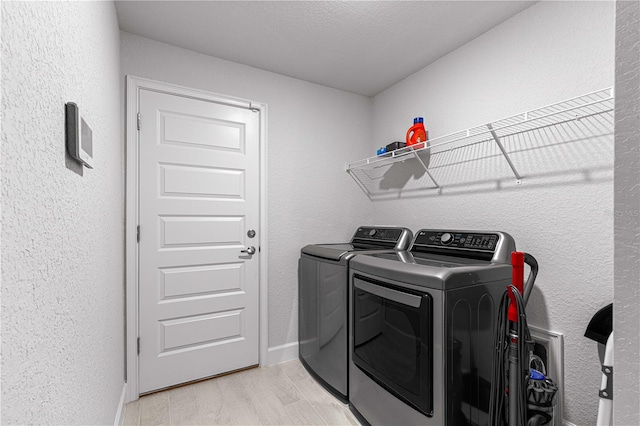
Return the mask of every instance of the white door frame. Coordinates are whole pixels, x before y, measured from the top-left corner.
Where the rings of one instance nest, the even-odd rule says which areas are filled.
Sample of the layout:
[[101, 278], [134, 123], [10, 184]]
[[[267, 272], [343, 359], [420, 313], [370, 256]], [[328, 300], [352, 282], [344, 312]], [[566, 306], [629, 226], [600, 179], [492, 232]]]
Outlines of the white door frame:
[[254, 110], [260, 117], [259, 141], [260, 169], [259, 212], [260, 220], [259, 293], [259, 364], [264, 365], [267, 361], [268, 339], [267, 258], [268, 254], [267, 221], [266, 209], [267, 189], [267, 104], [235, 98], [133, 76], [126, 76], [126, 111], [125, 115], [126, 161], [125, 237], [126, 319], [126, 356], [127, 386], [126, 403], [138, 400], [139, 394], [137, 339], [139, 335], [138, 316], [139, 258], [137, 238], [137, 226], [139, 222], [139, 199], [138, 195], [139, 181], [139, 137], [137, 115], [139, 108], [139, 91], [143, 89], [164, 93], [180, 95], [186, 97]]

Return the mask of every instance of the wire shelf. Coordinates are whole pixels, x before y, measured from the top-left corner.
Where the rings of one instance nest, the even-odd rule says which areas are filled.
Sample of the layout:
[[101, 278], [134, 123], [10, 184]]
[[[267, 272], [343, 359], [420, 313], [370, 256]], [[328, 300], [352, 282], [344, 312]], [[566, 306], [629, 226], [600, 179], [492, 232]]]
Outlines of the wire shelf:
[[[369, 197], [374, 199], [381, 195], [391, 195], [419, 190], [432, 189], [440, 192], [441, 188], [451, 185], [455, 186], [486, 180], [514, 178], [518, 184], [527, 174], [522, 173], [521, 168], [531, 162], [526, 159], [527, 153], [542, 148], [549, 148], [554, 156], [566, 154], [566, 144], [590, 140], [612, 141], [613, 131], [614, 94], [612, 87], [475, 127], [433, 139], [425, 143], [403, 148], [378, 156], [374, 156], [346, 164], [346, 170]], [[562, 161], [565, 166], [571, 164], [572, 158], [566, 158]], [[537, 164], [538, 170], [544, 169], [546, 165]]]

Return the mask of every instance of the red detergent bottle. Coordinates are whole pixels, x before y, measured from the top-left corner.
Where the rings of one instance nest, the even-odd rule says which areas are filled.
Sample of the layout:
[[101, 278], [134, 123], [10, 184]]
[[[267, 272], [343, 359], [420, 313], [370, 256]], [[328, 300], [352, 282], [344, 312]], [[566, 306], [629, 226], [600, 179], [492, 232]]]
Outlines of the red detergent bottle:
[[[420, 143], [427, 141], [427, 133], [424, 126], [424, 121], [423, 117], [414, 117], [414, 123], [407, 132], [406, 137], [406, 146], [414, 146], [414, 148], [420, 148], [424, 145]], [[420, 144], [420, 147], [415, 145]]]

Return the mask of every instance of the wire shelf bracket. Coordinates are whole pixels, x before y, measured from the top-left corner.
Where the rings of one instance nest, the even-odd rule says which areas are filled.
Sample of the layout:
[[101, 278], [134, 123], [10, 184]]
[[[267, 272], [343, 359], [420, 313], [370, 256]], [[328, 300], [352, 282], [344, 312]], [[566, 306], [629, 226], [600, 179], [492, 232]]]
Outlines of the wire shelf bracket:
[[488, 122], [487, 127], [496, 143], [509, 165], [511, 169], [516, 177], [518, 183], [520, 183], [522, 178], [515, 167], [512, 161], [500, 140], [500, 139], [496, 133], [493, 129], [492, 124]]

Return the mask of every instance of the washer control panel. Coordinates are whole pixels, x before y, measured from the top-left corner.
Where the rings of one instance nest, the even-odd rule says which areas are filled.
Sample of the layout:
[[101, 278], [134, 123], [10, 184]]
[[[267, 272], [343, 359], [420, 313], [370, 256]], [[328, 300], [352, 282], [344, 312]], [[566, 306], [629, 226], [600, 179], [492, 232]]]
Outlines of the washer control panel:
[[447, 248], [468, 250], [491, 251], [495, 250], [499, 239], [499, 235], [491, 233], [433, 230], [421, 230], [416, 235], [413, 246]]
[[380, 241], [397, 241], [403, 233], [403, 229], [368, 227], [361, 227], [357, 229], [353, 239], [364, 239]]

